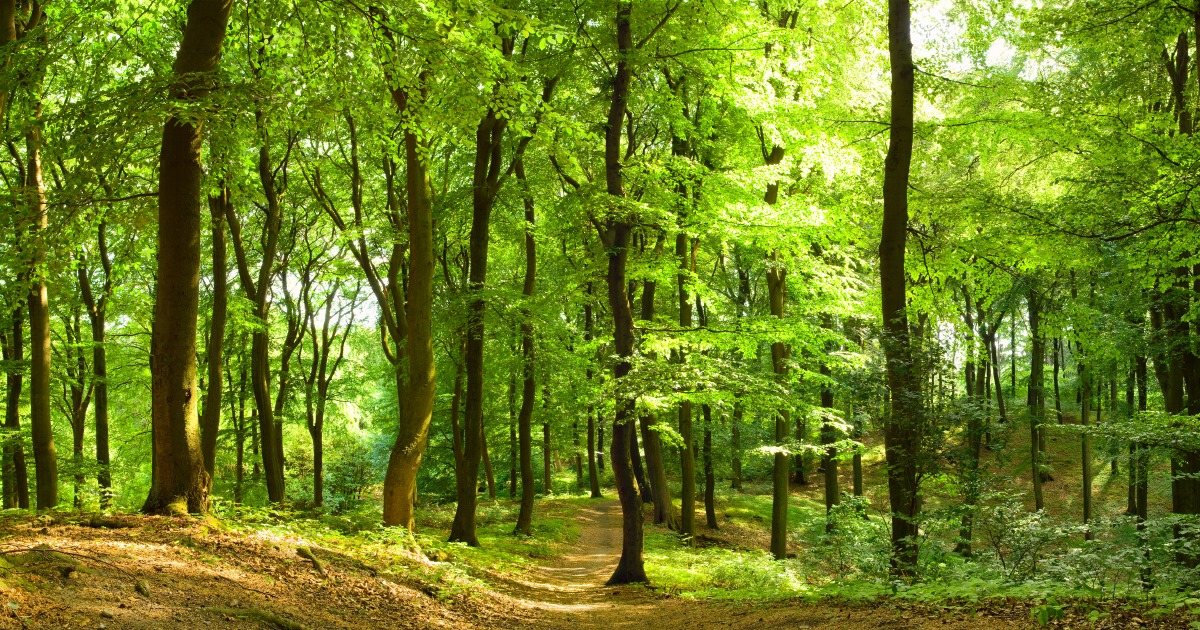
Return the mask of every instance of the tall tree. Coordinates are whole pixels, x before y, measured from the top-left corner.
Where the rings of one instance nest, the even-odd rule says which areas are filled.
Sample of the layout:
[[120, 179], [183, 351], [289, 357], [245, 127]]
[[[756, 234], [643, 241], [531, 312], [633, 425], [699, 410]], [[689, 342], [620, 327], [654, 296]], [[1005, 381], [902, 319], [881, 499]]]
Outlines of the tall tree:
[[112, 497], [110, 459], [109, 392], [106, 339], [108, 303], [113, 289], [112, 264], [107, 244], [107, 222], [102, 218], [98, 223], [95, 255], [99, 261], [101, 272], [100, 286], [94, 291], [86, 262], [82, 257], [77, 272], [78, 287], [90, 321], [93, 351], [92, 364], [96, 453], [101, 509], [107, 508]]
[[[201, 451], [197, 412], [196, 335], [199, 300], [201, 184], [203, 175], [200, 151], [203, 117], [172, 115], [163, 127], [159, 177], [157, 297], [152, 338], [152, 387], [153, 457], [151, 486], [142, 510], [148, 513], [180, 513], [208, 511], [209, 482]], [[228, 0], [190, 0], [182, 41], [175, 58], [170, 97], [182, 105], [203, 100], [213, 88], [213, 74], [218, 67], [232, 3]]]
[[890, 412], [885, 422], [885, 445], [892, 527], [892, 571], [906, 575], [915, 570], [917, 559], [917, 516], [920, 509], [918, 490], [918, 461], [921, 444], [921, 377], [914, 373], [915, 364], [910, 343], [907, 309], [905, 255], [908, 225], [908, 191], [913, 142], [914, 106], [914, 67], [912, 59], [910, 0], [888, 0], [888, 44], [891, 82], [889, 144], [885, 165], [882, 231], [879, 252], [883, 334], [887, 381], [890, 393]]
[[[224, 364], [224, 342], [228, 308], [227, 253], [225, 234], [226, 216], [232, 214], [231, 193], [228, 187], [223, 187], [218, 195], [210, 195], [208, 201], [210, 212], [210, 227], [212, 238], [212, 311], [207, 348], [207, 366], [208, 374], [204, 405], [200, 417], [201, 449], [206, 470], [210, 477], [210, 485], [215, 475], [215, 461], [217, 437], [220, 428], [223, 387], [222, 369]], [[99, 414], [99, 392], [97, 392], [97, 414]]]

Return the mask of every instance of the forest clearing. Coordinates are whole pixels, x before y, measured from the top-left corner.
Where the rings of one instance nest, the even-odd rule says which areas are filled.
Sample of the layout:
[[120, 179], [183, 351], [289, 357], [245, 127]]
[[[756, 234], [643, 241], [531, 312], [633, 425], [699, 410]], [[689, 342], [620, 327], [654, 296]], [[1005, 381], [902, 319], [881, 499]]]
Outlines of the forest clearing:
[[0, 0], [0, 612], [3, 627], [858, 628], [1200, 628], [1200, 140], [1200, 0], [291, 0]]

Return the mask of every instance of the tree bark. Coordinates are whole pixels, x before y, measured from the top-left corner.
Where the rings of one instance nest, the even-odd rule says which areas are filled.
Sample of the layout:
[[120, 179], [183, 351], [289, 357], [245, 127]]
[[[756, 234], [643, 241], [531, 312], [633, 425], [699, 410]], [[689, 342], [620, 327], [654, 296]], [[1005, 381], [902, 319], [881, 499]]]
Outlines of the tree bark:
[[[840, 497], [838, 474], [837, 451], [833, 445], [837, 442], [836, 430], [831, 421], [835, 403], [832, 384], [827, 383], [822, 386], [820, 394], [820, 404], [827, 414], [821, 424], [820, 441], [823, 447], [821, 464], [824, 472], [824, 496], [827, 516], [826, 525], [826, 532], [833, 532], [833, 522], [828, 516], [832, 513], [833, 507], [839, 503]], [[827, 361], [822, 361], [819, 369], [821, 374], [827, 378], [832, 379], [832, 371]], [[827, 352], [832, 352], [834, 348], [827, 348]]]
[[[775, 419], [775, 451], [773, 465], [773, 485], [771, 535], [771, 552], [776, 559], [785, 559], [787, 555], [787, 534], [789, 483], [789, 457], [783, 448], [788, 438], [791, 421], [790, 409], [783, 407], [777, 411]], [[777, 254], [773, 254], [768, 264], [767, 279], [770, 307], [773, 316], [781, 320], [784, 314], [786, 279], [786, 270], [777, 262]], [[771, 343], [772, 366], [776, 379], [782, 383], [786, 383], [790, 350], [784, 342]], [[768, 191], [768, 203], [774, 204], [778, 184], [772, 184]], [[782, 148], [778, 152], [782, 157]]]
[[[639, 421], [642, 444], [645, 451], [645, 462], [651, 488], [651, 498], [653, 502], [653, 524], [666, 525], [671, 531], [678, 531], [680, 527], [680, 515], [673, 503], [666, 470], [662, 455], [662, 441], [656, 426], [658, 421], [655, 412], [647, 410], [639, 413]], [[639, 320], [651, 322], [654, 318], [657, 281], [648, 279], [644, 281], [640, 302]], [[662, 253], [665, 236], [661, 231], [656, 238], [654, 253], [656, 259]]]
[[519, 453], [517, 434], [516, 406], [515, 402], [516, 392], [516, 382], [515, 375], [510, 373], [508, 385], [509, 436], [509, 458], [509, 499], [517, 498], [517, 484]]
[[[542, 433], [543, 471], [543, 481], [544, 493], [547, 495], [553, 494], [552, 465], [552, 448], [550, 423], [544, 420], [542, 424]], [[543, 389], [543, 403], [544, 411], [548, 404], [549, 393], [548, 389]]]
[[[205, 468], [209, 475], [210, 490], [215, 477], [215, 457], [217, 438], [220, 426], [223, 391], [222, 369], [224, 361], [224, 340], [227, 317], [227, 250], [225, 238], [225, 219], [231, 191], [225, 186], [219, 195], [208, 197], [211, 218], [213, 303], [207, 354], [208, 388], [205, 394], [205, 402], [200, 420], [201, 448]], [[97, 405], [99, 405], [99, 394], [97, 394]]]
[[[4, 424], [5, 429], [14, 435], [11, 444], [5, 449], [4, 478], [6, 484], [3, 503], [4, 508], [17, 507], [21, 509], [29, 509], [28, 474], [23, 441], [20, 436], [20, 400], [23, 387], [23, 375], [21, 370], [14, 367], [6, 371], [6, 410]], [[12, 312], [11, 333], [3, 338], [3, 358], [9, 366], [16, 366], [24, 361], [24, 349], [23, 334], [25, 308], [18, 305]]]
[[[476, 515], [478, 470], [483, 451], [484, 430], [483, 423], [485, 317], [487, 302], [484, 296], [488, 261], [490, 218], [501, 173], [502, 140], [508, 120], [490, 107], [477, 125], [473, 176], [472, 203], [473, 212], [469, 240], [469, 281], [467, 289], [470, 296], [468, 307], [465, 354], [466, 374], [466, 390], [464, 416], [464, 444], [463, 463], [466, 474], [460, 475], [457, 490], [457, 505], [449, 540], [479, 546], [476, 531]], [[501, 54], [506, 57], [511, 55], [513, 43], [512, 38], [502, 38]]]
[[52, 426], [50, 397], [51, 341], [46, 262], [47, 248], [48, 214], [42, 165], [41, 150], [43, 143], [41, 124], [41, 101], [35, 103], [33, 121], [26, 131], [25, 202], [31, 222], [32, 257], [30, 261], [31, 285], [28, 300], [31, 346], [30, 383], [30, 421], [35, 471], [37, 509], [41, 510], [56, 507], [58, 503], [58, 473]]
[[1031, 475], [1033, 483], [1035, 509], [1040, 512], [1044, 507], [1042, 484], [1044, 480], [1042, 455], [1040, 446], [1041, 438], [1041, 422], [1044, 354], [1044, 343], [1040, 332], [1041, 304], [1036, 288], [1030, 287], [1028, 297], [1028, 308], [1030, 339], [1030, 373], [1027, 397], [1027, 406], [1029, 413], [1030, 435]]
[[[158, 514], [173, 514], [208, 511], [209, 482], [201, 451], [197, 412], [196, 326], [198, 315], [200, 254], [201, 137], [202, 121], [172, 117], [164, 126], [160, 159], [158, 229], [158, 259], [155, 315], [152, 336], [152, 392], [153, 458], [151, 487], [142, 511]], [[218, 66], [231, 6], [226, 0], [191, 0], [183, 38], [173, 67], [174, 77], [171, 97], [180, 102], [201, 100], [212, 87], [212, 74]]]
[[[264, 214], [261, 259], [256, 278], [252, 276], [241, 232], [241, 224], [233, 204], [228, 202], [222, 204], [234, 248], [240, 282], [244, 293], [254, 305], [252, 316], [260, 322], [251, 332], [251, 386], [257, 412], [260, 440], [260, 451], [270, 503], [286, 503], [282, 439], [278, 430], [281, 426], [270, 391], [270, 340], [269, 327], [271, 286], [275, 268], [282, 218], [276, 171], [272, 163], [264, 111], [257, 109], [254, 114], [260, 138], [257, 159], [258, 178], [267, 204], [262, 207]], [[286, 361], [282, 361], [280, 371], [281, 385], [286, 383]], [[289, 320], [289, 334], [293, 328]]]
[[[681, 466], [681, 516], [679, 533], [690, 543], [691, 538], [695, 536], [695, 506], [696, 490], [695, 447], [693, 434], [692, 403], [689, 399], [680, 403], [678, 414], [679, 429], [682, 442], [679, 450]], [[678, 264], [677, 280], [680, 328], [686, 330], [692, 327], [692, 308], [688, 288], [693, 270], [688, 240], [686, 233], [681, 232], [676, 237], [675, 252]], [[687, 360], [684, 350], [680, 349], [678, 353], [678, 359], [682, 364]]]
[[[617, 383], [610, 452], [614, 477], [622, 510], [622, 552], [617, 567], [608, 581], [609, 585], [649, 582], [644, 569], [643, 550], [643, 505], [635, 484], [630, 456], [631, 432], [636, 430], [636, 399], [620, 387], [621, 380], [630, 372], [634, 345], [633, 316], [626, 289], [626, 269], [631, 227], [630, 218], [621, 211], [618, 217], [606, 219], [600, 231], [601, 239], [607, 251], [608, 265], [606, 276], [610, 309], [613, 325], [614, 350], [617, 356], [612, 373]], [[616, 8], [616, 32], [617, 54], [616, 71], [612, 79], [612, 92], [605, 130], [605, 159], [606, 193], [618, 200], [625, 197], [621, 158], [622, 124], [626, 116], [632, 72], [629, 56], [634, 50], [631, 25], [632, 0], [618, 0]]]
[[98, 294], [92, 290], [90, 277], [82, 261], [77, 272], [80, 293], [87, 311], [92, 335], [93, 359], [92, 363], [96, 452], [101, 510], [107, 509], [113, 495], [111, 487], [109, 419], [106, 338], [106, 318], [108, 301], [112, 288], [112, 268], [107, 247], [106, 220], [101, 220], [97, 227], [97, 252], [103, 276], [103, 280]]
[[908, 189], [913, 139], [914, 73], [910, 27], [910, 0], [888, 0], [889, 55], [891, 79], [891, 115], [889, 148], [885, 164], [884, 201], [882, 236], [879, 248], [884, 346], [891, 410], [884, 429], [890, 505], [892, 516], [892, 572], [906, 576], [916, 569], [918, 547], [916, 518], [920, 509], [917, 481], [921, 442], [921, 378], [913, 373], [915, 365], [910, 347], [906, 297], [905, 253], [908, 219]]
[[[596, 416], [593, 404], [589, 403], [587, 407], [587, 437], [588, 479], [591, 498], [601, 498], [599, 475], [597, 467], [596, 436]], [[593, 338], [594, 321], [591, 301], [592, 293], [592, 284], [588, 282], [586, 295], [588, 300], [584, 306], [584, 338], [589, 346]], [[589, 384], [593, 377], [592, 364], [589, 360], [586, 370], [586, 378]]]
[[706, 518], [706, 526], [712, 530], [718, 529], [719, 525], [715, 513], [715, 474], [713, 462], [712, 428], [711, 407], [705, 403], [702, 407], [702, 412], [704, 419], [704, 431], [702, 452], [705, 482], [704, 495], [704, 502]]
[[[415, 525], [413, 510], [417, 474], [427, 441], [436, 390], [435, 369], [432, 335], [432, 304], [435, 261], [433, 246], [433, 223], [430, 183], [426, 168], [419, 156], [419, 138], [411, 129], [404, 133], [409, 260], [407, 292], [392, 291], [393, 312], [404, 315], [404, 334], [395, 336], [396, 340], [404, 338], [407, 370], [397, 370], [397, 392], [404, 392], [400, 401], [401, 419], [396, 441], [391, 451], [384, 486], [384, 523], [388, 525], [402, 525], [411, 531]], [[405, 90], [393, 89], [393, 98], [402, 114], [407, 108], [409, 95]], [[423, 84], [427, 77], [423, 73], [419, 80]], [[407, 309], [402, 301], [407, 296]]]
[[[531, 525], [535, 498], [534, 475], [532, 457], [532, 416], [536, 393], [535, 366], [536, 362], [531, 311], [526, 307], [522, 312], [522, 319], [520, 327], [523, 372], [522, 399], [518, 420], [522, 498], [515, 533], [531, 536]], [[523, 293], [527, 300], [533, 296], [536, 286], [536, 242], [533, 229], [536, 224], [535, 207], [526, 179], [523, 160], [516, 160], [514, 171], [521, 187], [525, 211], [525, 269]]]

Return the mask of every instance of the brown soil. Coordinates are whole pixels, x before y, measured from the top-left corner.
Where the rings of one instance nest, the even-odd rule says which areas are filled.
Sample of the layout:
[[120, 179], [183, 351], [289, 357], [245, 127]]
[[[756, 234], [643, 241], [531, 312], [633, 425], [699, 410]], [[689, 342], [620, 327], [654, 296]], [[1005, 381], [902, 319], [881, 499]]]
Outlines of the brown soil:
[[310, 561], [297, 556], [297, 541], [264, 533], [250, 534], [221, 531], [194, 519], [126, 517], [126, 526], [110, 529], [79, 525], [47, 525], [43, 520], [27, 518], [0, 522], [0, 556], [13, 565], [0, 570], [0, 628], [312, 628], [456, 628], [505, 626], [516, 615], [501, 603], [458, 593], [436, 580], [436, 566], [413, 555], [400, 557], [401, 570], [388, 575], [358, 560], [330, 550], [312, 549], [325, 566], [326, 575], [321, 575]]

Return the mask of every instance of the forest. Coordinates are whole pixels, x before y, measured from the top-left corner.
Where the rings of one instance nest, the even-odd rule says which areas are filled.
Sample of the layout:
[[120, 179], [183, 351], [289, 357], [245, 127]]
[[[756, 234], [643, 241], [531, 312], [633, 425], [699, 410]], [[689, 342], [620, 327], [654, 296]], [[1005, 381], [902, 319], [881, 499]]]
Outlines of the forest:
[[611, 627], [1200, 628], [1200, 139], [1200, 0], [324, 0], [0, 0], [0, 399], [0, 627], [551, 628]]

